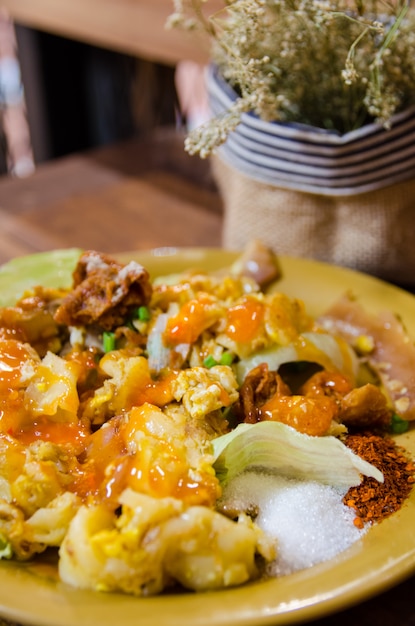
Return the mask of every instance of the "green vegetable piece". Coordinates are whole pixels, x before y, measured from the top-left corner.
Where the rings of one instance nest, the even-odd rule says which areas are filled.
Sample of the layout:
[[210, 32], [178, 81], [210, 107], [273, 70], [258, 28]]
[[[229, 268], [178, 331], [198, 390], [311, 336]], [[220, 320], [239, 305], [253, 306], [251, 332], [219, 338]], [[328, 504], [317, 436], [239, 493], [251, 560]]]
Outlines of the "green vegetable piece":
[[399, 434], [403, 433], [407, 431], [409, 427], [409, 421], [405, 420], [398, 415], [393, 413], [391, 423], [391, 432], [395, 434]]
[[210, 368], [218, 364], [214, 357], [211, 355], [210, 355], [204, 359], [203, 364], [206, 368]]
[[221, 357], [220, 362], [221, 365], [226, 365], [230, 366], [232, 363], [234, 359], [234, 355], [230, 352], [224, 352]]
[[115, 339], [115, 333], [113, 332], [108, 331], [104, 331], [103, 336], [103, 349], [105, 353], [109, 352], [115, 349], [116, 342]]
[[6, 538], [4, 535], [0, 533], [0, 559], [8, 559], [12, 558], [13, 554], [13, 552], [11, 544]]
[[143, 306], [138, 307], [137, 311], [136, 312], [137, 318], [141, 321], [149, 321], [151, 317], [149, 308], [148, 307], [143, 305]]

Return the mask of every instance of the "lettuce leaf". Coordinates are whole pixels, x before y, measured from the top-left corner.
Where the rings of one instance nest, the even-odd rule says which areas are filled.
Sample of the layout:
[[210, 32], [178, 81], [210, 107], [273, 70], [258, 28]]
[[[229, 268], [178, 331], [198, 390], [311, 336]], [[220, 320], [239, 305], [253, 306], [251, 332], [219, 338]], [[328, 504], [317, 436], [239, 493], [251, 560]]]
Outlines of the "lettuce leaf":
[[291, 427], [278, 422], [265, 421], [255, 424], [240, 424], [232, 431], [213, 440], [214, 468], [220, 481], [226, 483], [239, 474], [246, 470], [260, 469], [269, 472], [273, 472], [285, 477], [318, 482], [335, 487], [350, 487], [360, 484], [363, 476], [373, 477], [380, 482], [384, 482], [383, 473], [371, 464], [365, 461], [353, 452], [338, 439], [332, 436], [322, 437], [313, 437], [300, 433]]
[[79, 248], [70, 248], [45, 252], [15, 258], [0, 267], [0, 306], [12, 306], [26, 291], [35, 286], [40, 285], [47, 287], [63, 288], [72, 286], [72, 273], [82, 252]]

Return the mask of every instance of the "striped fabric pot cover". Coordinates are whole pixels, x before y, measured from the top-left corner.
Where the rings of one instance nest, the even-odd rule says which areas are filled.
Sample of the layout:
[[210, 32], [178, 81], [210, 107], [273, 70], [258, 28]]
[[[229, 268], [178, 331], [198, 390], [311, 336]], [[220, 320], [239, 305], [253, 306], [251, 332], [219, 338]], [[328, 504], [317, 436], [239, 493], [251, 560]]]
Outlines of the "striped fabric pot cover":
[[[380, 124], [369, 124], [357, 130], [341, 135], [335, 132], [296, 123], [271, 123], [263, 121], [253, 114], [243, 114], [241, 123], [221, 149], [221, 155], [228, 163], [247, 175], [259, 181], [283, 187], [331, 196], [351, 195], [369, 191], [415, 177], [415, 107], [393, 117], [391, 130], [386, 131]], [[226, 110], [236, 98], [235, 92], [220, 76], [214, 67], [210, 66], [207, 73], [207, 80], [210, 107], [215, 116]]]
[[[241, 123], [218, 150], [213, 160], [213, 170], [224, 199], [225, 215], [223, 243], [226, 247], [241, 248], [253, 237], [262, 239], [280, 253], [313, 258], [367, 272], [403, 284], [415, 284], [415, 107], [394, 116], [390, 129], [386, 130], [379, 124], [370, 124], [344, 135], [301, 124], [265, 122], [253, 114], [243, 114]], [[206, 79], [211, 112], [215, 116], [228, 109], [237, 96], [213, 66], [207, 68]]]

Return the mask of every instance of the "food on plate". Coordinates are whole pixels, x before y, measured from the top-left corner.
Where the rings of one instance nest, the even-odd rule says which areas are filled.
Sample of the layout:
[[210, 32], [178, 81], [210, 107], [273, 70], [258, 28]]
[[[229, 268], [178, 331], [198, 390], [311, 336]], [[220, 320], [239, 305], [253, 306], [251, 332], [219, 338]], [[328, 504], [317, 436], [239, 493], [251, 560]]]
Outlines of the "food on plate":
[[[394, 340], [413, 346], [400, 327], [391, 335], [380, 331], [381, 320], [361, 317], [353, 324], [334, 307], [319, 319], [311, 317], [304, 303], [275, 289], [281, 271], [276, 256], [256, 242], [228, 270], [209, 273], [195, 269], [181, 274], [154, 278], [136, 260], [125, 263], [94, 250], [79, 254], [70, 286], [33, 286], [14, 302], [0, 308], [0, 558], [25, 561], [55, 550], [60, 577], [65, 583], [82, 588], [150, 596], [176, 587], [199, 591], [229, 587], [267, 576], [283, 575], [328, 559], [361, 538], [368, 528], [400, 508], [411, 491], [414, 472], [411, 459], [390, 437], [392, 430], [408, 428], [413, 414], [414, 388], [405, 367], [410, 357], [394, 358]], [[304, 546], [292, 538], [298, 531], [307, 539]], [[402, 381], [399, 393], [393, 393], [398, 379]]]
[[346, 294], [343, 298], [331, 307], [320, 320], [324, 328], [342, 336], [358, 350], [364, 354], [370, 366], [378, 375], [386, 394], [400, 415], [407, 420], [415, 420], [415, 396], [413, 391], [415, 387], [415, 345], [408, 335], [401, 319], [391, 311], [385, 311], [377, 316], [369, 314], [350, 294]]

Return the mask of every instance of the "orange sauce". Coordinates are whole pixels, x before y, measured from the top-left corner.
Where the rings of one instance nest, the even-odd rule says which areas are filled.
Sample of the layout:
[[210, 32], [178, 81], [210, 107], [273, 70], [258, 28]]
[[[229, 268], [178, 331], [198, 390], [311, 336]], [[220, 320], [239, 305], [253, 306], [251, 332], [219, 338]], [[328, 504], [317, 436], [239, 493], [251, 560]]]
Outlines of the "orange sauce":
[[299, 395], [287, 396], [276, 394], [261, 407], [261, 413], [262, 419], [280, 422], [290, 426], [302, 433], [312, 436], [324, 436], [327, 432], [333, 419], [338, 411], [337, 405], [334, 399], [323, 395], [314, 397], [308, 397]]
[[78, 369], [78, 380], [77, 384], [79, 389], [80, 394], [92, 387], [97, 387], [102, 383], [104, 376], [99, 374], [99, 358], [97, 350], [93, 348], [90, 348], [86, 350], [75, 350], [70, 352], [66, 357], [67, 360], [76, 364]]
[[13, 340], [26, 341], [25, 335], [21, 329], [17, 329], [13, 327], [1, 326], [0, 329], [0, 342], [3, 342], [3, 340]]
[[198, 480], [191, 477], [191, 470], [181, 455], [170, 445], [159, 441], [156, 446], [150, 449], [143, 448], [129, 459], [129, 470], [127, 478], [127, 485], [139, 492], [156, 497], [172, 497], [180, 499], [189, 504], [195, 504], [211, 506], [216, 501], [218, 486], [217, 479], [212, 475], [202, 474]]
[[23, 393], [17, 390], [8, 390], [6, 391], [0, 388], [0, 433], [13, 435], [14, 430], [26, 421], [28, 415], [24, 405], [24, 401]]
[[[146, 371], [128, 400], [131, 404], [129, 419], [125, 420], [125, 414], [113, 417], [94, 433], [80, 420], [70, 423], [53, 420], [45, 415], [34, 416], [24, 407], [24, 390], [20, 389], [23, 367], [32, 356], [21, 343], [7, 339], [0, 341], [0, 428], [11, 443], [7, 447], [7, 462], [13, 479], [17, 478], [25, 463], [25, 447], [39, 440], [65, 447], [68, 458], [68, 481], [63, 487], [78, 495], [84, 500], [100, 501], [115, 509], [118, 505], [118, 497], [127, 486], [155, 497], [173, 496], [192, 504], [213, 505], [218, 495], [218, 482], [213, 472], [200, 472], [196, 479], [187, 461], [184, 440], [175, 441], [175, 430], [172, 426], [172, 435], [165, 437], [162, 425], [159, 436], [157, 429], [157, 410], [165, 420], [160, 408], [172, 400], [171, 382], [177, 374], [172, 372], [154, 381]], [[68, 357], [72, 364], [81, 369], [81, 379], [96, 367], [94, 354], [91, 352]], [[132, 452], [130, 444], [137, 431], [136, 452]]]
[[127, 452], [122, 430], [121, 419], [118, 415], [110, 420], [90, 436], [86, 450], [87, 459], [93, 461], [94, 467], [99, 473], [103, 475], [104, 471], [111, 461], [123, 455]]
[[256, 299], [246, 296], [240, 303], [228, 309], [227, 314], [227, 323], [225, 331], [228, 337], [239, 343], [246, 343], [252, 341], [259, 333], [264, 317], [264, 305]]
[[169, 403], [173, 400], [173, 395], [171, 385], [172, 381], [177, 377], [177, 373], [173, 372], [170, 372], [156, 380], [153, 380], [150, 376], [146, 377], [145, 384], [140, 386], [132, 391], [129, 398], [130, 407], [135, 406], [140, 406], [146, 403], [154, 405], [158, 407], [162, 407]]
[[4, 339], [0, 341], [0, 428], [1, 432], [11, 434], [13, 429], [17, 428], [24, 422], [27, 415], [23, 400], [24, 400], [23, 394], [20, 390], [21, 382], [22, 369], [27, 361], [32, 358], [26, 347], [18, 341], [11, 339]]
[[181, 344], [190, 344], [195, 342], [203, 331], [213, 324], [220, 316], [220, 312], [212, 307], [214, 300], [207, 295], [202, 295], [197, 299], [191, 300], [184, 304], [177, 315], [169, 319], [164, 334], [164, 339], [167, 346], [173, 346]]
[[0, 448], [3, 459], [2, 468], [2, 472], [7, 480], [13, 482], [20, 476], [25, 461], [26, 455], [24, 446], [11, 437], [0, 434]]
[[19, 386], [23, 365], [32, 357], [25, 346], [25, 345], [13, 339], [3, 339], [0, 343], [0, 391], [8, 391]]
[[[83, 450], [78, 456], [80, 462], [76, 464], [72, 473], [72, 482], [67, 488], [84, 499], [104, 500], [109, 498], [105, 492], [106, 475], [108, 467], [126, 455], [126, 448], [120, 429], [121, 418], [117, 415], [92, 434], [85, 437]], [[114, 495], [112, 505], [117, 506], [115, 498], [122, 491], [122, 488]]]
[[[145, 404], [132, 410], [128, 421], [123, 424], [121, 431], [125, 441], [135, 442], [136, 452], [129, 455], [128, 460], [120, 458], [111, 470], [111, 475], [115, 477], [111, 484], [111, 488], [119, 490], [119, 482], [126, 480], [124, 487], [128, 486], [140, 492], [157, 497], [175, 497], [193, 504], [203, 504], [212, 505], [217, 498], [218, 482], [213, 473], [201, 472], [196, 480], [192, 475], [192, 471], [187, 462], [184, 440], [177, 440], [175, 428], [168, 432], [168, 426], [163, 426], [162, 422], [167, 419], [163, 414], [160, 409], [149, 404]], [[159, 421], [160, 416], [160, 431], [158, 431]]]
[[88, 437], [88, 433], [85, 428], [78, 424], [70, 423], [61, 423], [50, 420], [45, 417], [38, 419], [30, 424], [10, 433], [23, 444], [26, 445], [38, 440], [47, 441], [59, 445], [71, 444], [74, 448], [74, 453], [79, 454], [83, 450]]

